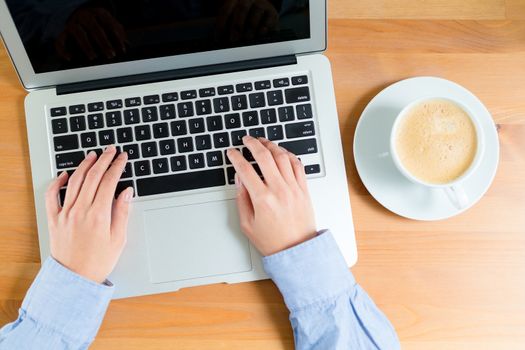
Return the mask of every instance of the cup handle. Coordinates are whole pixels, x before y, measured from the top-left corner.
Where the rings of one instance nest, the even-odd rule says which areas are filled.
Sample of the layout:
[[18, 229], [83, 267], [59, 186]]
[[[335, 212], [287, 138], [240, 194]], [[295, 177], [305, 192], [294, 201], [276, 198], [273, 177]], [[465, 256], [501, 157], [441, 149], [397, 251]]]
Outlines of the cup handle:
[[468, 205], [469, 199], [463, 187], [456, 185], [450, 187], [444, 188], [444, 190], [448, 198], [455, 207], [459, 210], [463, 209]]

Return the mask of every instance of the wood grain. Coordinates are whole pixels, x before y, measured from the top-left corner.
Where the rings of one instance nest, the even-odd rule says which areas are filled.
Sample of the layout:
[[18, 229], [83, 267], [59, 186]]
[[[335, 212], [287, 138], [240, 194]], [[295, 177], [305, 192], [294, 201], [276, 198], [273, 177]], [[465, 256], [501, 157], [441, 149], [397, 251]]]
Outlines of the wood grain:
[[[398, 331], [404, 349], [525, 349], [525, 180], [525, 100], [523, 96], [525, 77], [525, 2], [521, 0], [437, 0], [361, 1], [331, 0], [330, 8], [328, 56], [332, 63], [337, 101], [359, 252], [359, 262], [353, 269], [356, 278], [390, 319]], [[458, 82], [472, 91], [486, 104], [498, 126], [501, 148], [501, 161], [495, 181], [481, 201], [462, 215], [445, 221], [425, 223], [406, 220], [387, 211], [370, 196], [358, 177], [353, 160], [352, 142], [356, 123], [365, 106], [381, 89], [398, 80], [417, 75], [436, 75]], [[287, 311], [277, 290], [270, 281], [233, 285], [222, 284], [186, 289], [173, 293], [115, 301], [111, 304], [93, 349], [292, 349], [293, 341]], [[0, 325], [15, 319], [22, 299], [39, 267], [38, 249], [23, 106], [24, 93], [4, 51], [0, 50], [0, 286]]]

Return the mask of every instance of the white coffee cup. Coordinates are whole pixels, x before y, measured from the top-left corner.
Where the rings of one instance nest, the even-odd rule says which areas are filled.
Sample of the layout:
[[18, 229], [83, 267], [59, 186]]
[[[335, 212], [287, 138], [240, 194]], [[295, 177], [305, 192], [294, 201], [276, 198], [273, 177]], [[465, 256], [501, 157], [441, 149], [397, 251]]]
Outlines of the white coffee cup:
[[[394, 122], [390, 137], [390, 153], [394, 163], [398, 169], [406, 178], [414, 183], [430, 188], [443, 190], [453, 205], [459, 210], [463, 209], [469, 204], [469, 199], [463, 187], [463, 182], [474, 173], [480, 162], [483, 155], [485, 146], [484, 135], [478, 120], [469, 109], [459, 102], [448, 98], [437, 96], [419, 99], [414, 101], [408, 105], [399, 113]], [[416, 177], [409, 172], [402, 163], [398, 155], [396, 148], [396, 140], [398, 128], [400, 123], [410, 110], [416, 106], [427, 101], [432, 101], [435, 100], [444, 100], [455, 105], [463, 110], [469, 117], [475, 128], [477, 139], [477, 146], [476, 153], [472, 162], [469, 167], [462, 175], [450, 182], [442, 184], [427, 183]]]

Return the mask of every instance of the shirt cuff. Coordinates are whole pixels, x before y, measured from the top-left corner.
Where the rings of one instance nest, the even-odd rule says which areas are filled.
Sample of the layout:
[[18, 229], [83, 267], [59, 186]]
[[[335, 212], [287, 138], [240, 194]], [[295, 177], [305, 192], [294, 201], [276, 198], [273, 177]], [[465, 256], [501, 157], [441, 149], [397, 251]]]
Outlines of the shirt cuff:
[[27, 317], [33, 319], [36, 323], [62, 333], [66, 337], [83, 342], [90, 342], [96, 335], [114, 291], [113, 285], [99, 284], [83, 277], [69, 270], [50, 256], [44, 263], [23, 301], [22, 308], [26, 313]]
[[288, 309], [295, 311], [303, 307], [331, 298], [351, 289], [355, 288], [355, 279], [349, 270], [343, 257], [330, 231], [326, 230], [321, 232], [314, 238], [291, 248], [263, 258], [263, 265], [266, 272], [275, 283], [283, 296]]

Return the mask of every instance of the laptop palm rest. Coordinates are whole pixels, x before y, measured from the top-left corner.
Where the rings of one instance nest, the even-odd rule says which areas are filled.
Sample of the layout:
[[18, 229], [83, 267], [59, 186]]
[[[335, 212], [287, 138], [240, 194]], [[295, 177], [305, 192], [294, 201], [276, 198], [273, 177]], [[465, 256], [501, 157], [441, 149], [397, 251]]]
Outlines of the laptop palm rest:
[[233, 200], [228, 200], [185, 206], [181, 206], [150, 210], [143, 212], [147, 247], [150, 279], [152, 283], [160, 283], [226, 274], [250, 271], [252, 267], [249, 242], [241, 232], [239, 227], [237, 209]]

